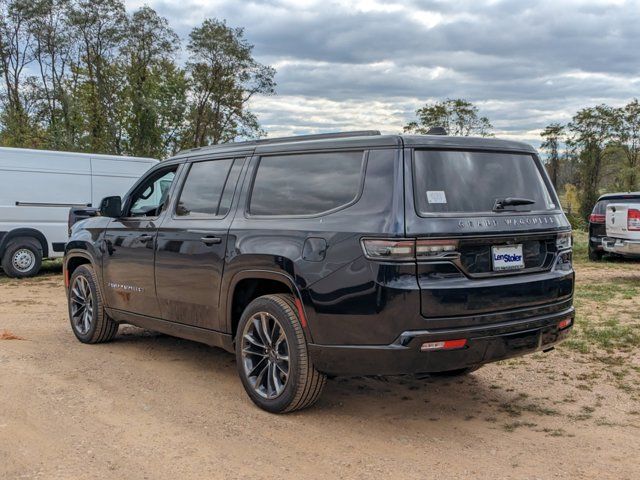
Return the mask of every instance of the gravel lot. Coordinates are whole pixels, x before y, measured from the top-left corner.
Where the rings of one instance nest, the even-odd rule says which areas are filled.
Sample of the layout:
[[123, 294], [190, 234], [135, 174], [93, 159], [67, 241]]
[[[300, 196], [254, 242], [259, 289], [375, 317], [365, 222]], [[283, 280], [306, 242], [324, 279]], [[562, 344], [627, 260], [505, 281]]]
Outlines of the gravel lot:
[[406, 377], [383, 379], [332, 379], [315, 409], [277, 417], [259, 410], [248, 400], [236, 375], [234, 356], [213, 348], [125, 326], [112, 344], [85, 346], [76, 341], [68, 324], [62, 277], [56, 268], [32, 280], [15, 281], [0, 275], [0, 338], [21, 337], [0, 340], [0, 479], [27, 478], [129, 478], [133, 479], [254, 478], [638, 478], [640, 471], [640, 337], [639, 323], [640, 263], [612, 262], [596, 265], [578, 262], [578, 326], [574, 338], [553, 352], [489, 365], [464, 379], [448, 380]]

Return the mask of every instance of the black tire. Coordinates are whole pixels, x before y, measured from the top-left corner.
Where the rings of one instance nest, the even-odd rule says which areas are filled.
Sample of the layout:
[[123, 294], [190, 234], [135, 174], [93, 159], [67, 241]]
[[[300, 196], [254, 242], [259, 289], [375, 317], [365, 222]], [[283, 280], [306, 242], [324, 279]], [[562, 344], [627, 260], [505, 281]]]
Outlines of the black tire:
[[29, 237], [18, 237], [9, 241], [2, 258], [2, 268], [7, 276], [15, 278], [23, 278], [35, 276], [41, 268], [43, 255], [42, 246], [37, 238]]
[[438, 372], [433, 372], [428, 375], [435, 377], [451, 378], [454, 377], [464, 376], [476, 371], [482, 367], [482, 365], [475, 365], [475, 366], [458, 369], [446, 371]]
[[[101, 293], [98, 287], [98, 281], [93, 268], [89, 265], [81, 265], [72, 274], [69, 285], [68, 298], [68, 302], [69, 318], [73, 332], [79, 341], [89, 344], [102, 343], [110, 341], [114, 338], [117, 333], [119, 325], [106, 314]], [[86, 324], [79, 319], [78, 315], [89, 308], [85, 305], [84, 310], [79, 310], [79, 302], [76, 296], [83, 293], [80, 285], [87, 285], [87, 294], [82, 296], [90, 299], [91, 303], [90, 322], [85, 330]]]
[[[243, 313], [238, 326], [236, 337], [236, 356], [238, 372], [246, 392], [254, 403], [261, 408], [272, 413], [283, 413], [296, 411], [313, 405], [319, 398], [326, 382], [326, 376], [315, 369], [310, 360], [304, 333], [292, 295], [277, 294], [260, 297], [251, 302]], [[268, 336], [283, 333], [286, 340], [286, 356], [288, 360], [286, 381], [282, 382], [283, 369], [275, 366], [279, 361], [278, 356], [279, 343], [275, 341], [270, 343], [275, 345], [267, 355], [268, 346], [261, 349], [254, 341], [247, 340], [247, 334], [253, 339], [258, 339], [267, 344], [259, 333], [255, 338], [255, 320], [260, 324], [259, 316], [266, 313], [267, 325], [273, 327]], [[267, 383], [271, 366], [280, 383], [281, 392], [277, 393], [276, 385], [272, 379], [272, 390], [273, 398], [267, 398], [269, 390], [268, 384], [263, 392], [258, 384], [267, 370]], [[248, 349], [254, 349], [262, 353], [247, 353]], [[252, 376], [248, 370], [253, 366], [256, 374]], [[262, 369], [257, 369], [262, 361], [266, 362]]]
[[598, 250], [590, 245], [589, 244], [588, 251], [588, 256], [589, 260], [594, 261], [601, 261], [603, 256], [604, 252]]

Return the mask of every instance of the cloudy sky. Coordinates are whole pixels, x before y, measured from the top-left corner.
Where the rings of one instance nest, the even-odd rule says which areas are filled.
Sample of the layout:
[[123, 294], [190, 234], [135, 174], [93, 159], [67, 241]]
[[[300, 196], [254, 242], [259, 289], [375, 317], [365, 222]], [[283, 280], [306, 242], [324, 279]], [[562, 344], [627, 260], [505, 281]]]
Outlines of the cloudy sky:
[[190, 29], [209, 16], [227, 20], [229, 26], [245, 26], [247, 39], [254, 45], [256, 59], [277, 69], [277, 96], [256, 99], [252, 107], [270, 136], [372, 128], [395, 134], [412, 118], [416, 108], [428, 101], [459, 97], [473, 101], [491, 120], [498, 135], [538, 143], [540, 129], [552, 121], [567, 122], [577, 109], [604, 102], [619, 106], [640, 93], [640, 1], [596, 1], [546, 0], [542, 1], [416, 0], [392, 1], [370, 0], [126, 0], [130, 10], [146, 3], [166, 17], [184, 40]]

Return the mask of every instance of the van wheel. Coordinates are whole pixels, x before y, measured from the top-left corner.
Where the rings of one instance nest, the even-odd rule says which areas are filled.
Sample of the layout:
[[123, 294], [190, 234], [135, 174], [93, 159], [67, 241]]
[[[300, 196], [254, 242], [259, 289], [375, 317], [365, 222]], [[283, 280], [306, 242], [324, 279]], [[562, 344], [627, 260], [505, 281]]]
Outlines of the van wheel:
[[19, 237], [9, 241], [2, 259], [2, 267], [7, 276], [15, 278], [24, 278], [36, 275], [39, 271], [42, 264], [42, 247], [40, 243], [37, 239], [29, 237]]
[[454, 377], [463, 376], [471, 373], [476, 371], [482, 367], [482, 365], [475, 365], [475, 366], [458, 369], [446, 371], [428, 373], [432, 377]]
[[88, 265], [81, 265], [74, 271], [69, 283], [68, 300], [69, 317], [73, 333], [82, 343], [93, 344], [111, 341], [115, 336], [118, 330], [118, 324], [107, 316], [100, 291], [97, 287], [97, 279], [93, 268]]
[[243, 313], [239, 323], [236, 339], [236, 356], [238, 372], [244, 387], [252, 401], [261, 408], [271, 413], [285, 413], [305, 408], [314, 404], [318, 399], [326, 382], [326, 376], [315, 369], [310, 360], [303, 330], [291, 295], [278, 294], [259, 297], [249, 304]]

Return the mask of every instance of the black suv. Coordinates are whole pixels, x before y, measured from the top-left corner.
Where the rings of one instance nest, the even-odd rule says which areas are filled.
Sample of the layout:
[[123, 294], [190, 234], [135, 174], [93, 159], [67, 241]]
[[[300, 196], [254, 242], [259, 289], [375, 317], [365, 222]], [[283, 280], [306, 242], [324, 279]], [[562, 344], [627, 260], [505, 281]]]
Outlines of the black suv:
[[613, 193], [602, 195], [596, 203], [589, 217], [589, 234], [588, 255], [590, 260], [595, 261], [601, 260], [604, 253], [602, 242], [603, 238], [606, 237], [606, 208], [609, 203], [636, 203], [640, 202], [640, 195], [636, 193], [627, 193]]
[[239, 375], [250, 398], [264, 410], [287, 413], [316, 402], [329, 375], [459, 374], [471, 372], [486, 363], [553, 347], [572, 329], [574, 274], [571, 261], [571, 230], [535, 150], [525, 144], [486, 138], [381, 135], [377, 132], [348, 133], [264, 140], [192, 149], [151, 168], [123, 199], [108, 196], [102, 203], [99, 216], [79, 221], [73, 227], [64, 262], [71, 325], [79, 341], [92, 344], [113, 339], [121, 322], [216, 346], [235, 353]]

